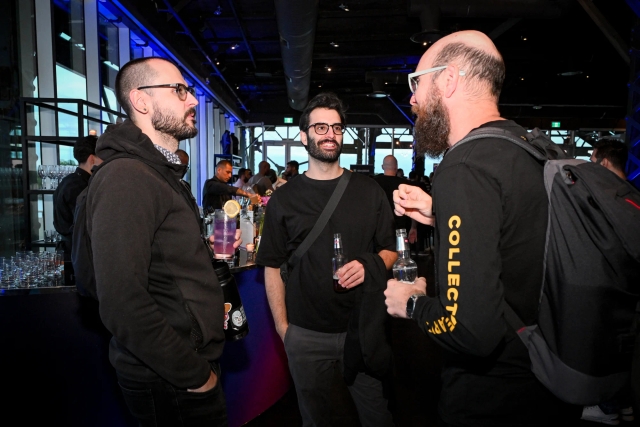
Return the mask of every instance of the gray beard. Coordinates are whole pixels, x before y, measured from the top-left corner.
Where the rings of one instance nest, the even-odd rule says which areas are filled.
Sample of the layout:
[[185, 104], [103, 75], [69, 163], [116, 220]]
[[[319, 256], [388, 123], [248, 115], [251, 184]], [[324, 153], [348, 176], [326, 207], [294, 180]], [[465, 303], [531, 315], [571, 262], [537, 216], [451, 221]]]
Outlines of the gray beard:
[[416, 104], [412, 108], [412, 112], [418, 116], [414, 127], [416, 144], [418, 154], [425, 154], [431, 158], [439, 158], [449, 147], [448, 140], [450, 132], [450, 125], [449, 114], [442, 102], [441, 93], [435, 88], [430, 94], [426, 104], [423, 108], [419, 108]]

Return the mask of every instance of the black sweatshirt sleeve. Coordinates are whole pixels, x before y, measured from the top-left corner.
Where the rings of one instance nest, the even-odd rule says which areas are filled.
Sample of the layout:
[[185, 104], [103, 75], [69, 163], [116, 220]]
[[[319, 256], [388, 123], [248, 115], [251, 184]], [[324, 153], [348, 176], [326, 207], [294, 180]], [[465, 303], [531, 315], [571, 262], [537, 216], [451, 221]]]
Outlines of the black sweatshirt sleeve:
[[461, 163], [447, 168], [438, 175], [438, 182], [434, 188], [434, 205], [436, 209], [436, 224], [439, 240], [436, 257], [436, 282], [438, 297], [423, 297], [417, 301], [414, 316], [421, 328], [442, 346], [450, 351], [480, 356], [488, 356], [501, 341], [506, 331], [506, 325], [502, 317], [503, 287], [500, 277], [502, 268], [499, 248], [503, 213], [501, 191], [497, 182], [486, 174]]

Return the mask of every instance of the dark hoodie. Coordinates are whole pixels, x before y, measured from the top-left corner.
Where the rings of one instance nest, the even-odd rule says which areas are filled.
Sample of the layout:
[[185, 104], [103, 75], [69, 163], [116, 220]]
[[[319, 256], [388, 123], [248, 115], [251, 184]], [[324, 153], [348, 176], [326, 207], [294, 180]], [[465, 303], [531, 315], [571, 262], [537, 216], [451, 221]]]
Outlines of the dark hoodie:
[[179, 181], [184, 174], [185, 166], [169, 163], [137, 126], [128, 120], [121, 124], [110, 125], [98, 141], [96, 153], [103, 161], [124, 153], [140, 160], [125, 158], [115, 160], [105, 165], [92, 181], [87, 198], [88, 231], [91, 239], [101, 320], [113, 335], [110, 346], [110, 359], [119, 376], [136, 381], [153, 381], [160, 377], [179, 388], [198, 388], [206, 383], [210, 374], [210, 362], [220, 358], [224, 344], [223, 321], [224, 315], [222, 291], [217, 280], [207, 248], [201, 238], [201, 231], [193, 206], [189, 206]]

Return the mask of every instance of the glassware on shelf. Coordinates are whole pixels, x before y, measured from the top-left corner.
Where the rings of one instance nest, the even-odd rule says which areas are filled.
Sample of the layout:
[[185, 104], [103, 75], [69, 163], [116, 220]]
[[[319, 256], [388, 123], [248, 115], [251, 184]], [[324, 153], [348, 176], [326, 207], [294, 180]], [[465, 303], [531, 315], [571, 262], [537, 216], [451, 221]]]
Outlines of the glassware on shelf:
[[38, 165], [37, 168], [37, 174], [40, 179], [40, 189], [46, 189], [45, 180], [45, 165]]

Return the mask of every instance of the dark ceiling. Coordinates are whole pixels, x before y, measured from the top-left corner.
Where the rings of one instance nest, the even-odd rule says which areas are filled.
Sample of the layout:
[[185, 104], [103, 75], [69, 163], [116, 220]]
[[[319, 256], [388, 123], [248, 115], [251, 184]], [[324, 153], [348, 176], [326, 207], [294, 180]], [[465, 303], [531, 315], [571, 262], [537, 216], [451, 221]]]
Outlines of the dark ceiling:
[[[501, 113], [526, 125], [549, 128], [551, 120], [561, 121], [564, 128], [624, 128], [628, 95], [630, 35], [637, 18], [625, 1], [613, 0], [347, 0], [340, 1], [278, 0], [122, 0], [123, 4], [139, 16], [182, 56], [199, 75], [209, 78], [212, 89], [223, 92], [226, 104], [235, 108], [244, 122], [283, 123], [284, 116], [299, 118], [298, 106], [304, 102], [307, 87], [309, 98], [322, 91], [334, 91], [349, 104], [348, 124], [407, 125], [412, 119], [409, 103], [410, 95], [406, 75], [413, 71], [427, 47], [424, 42], [458, 30], [474, 29], [484, 32], [492, 38], [503, 56], [506, 64], [506, 79], [500, 100]], [[293, 50], [284, 63], [281, 42]], [[367, 95], [380, 90], [390, 97], [374, 98]], [[297, 89], [298, 98], [293, 102], [291, 88]], [[307, 31], [307, 35], [297, 38], [293, 34]], [[287, 77], [294, 77], [287, 88]], [[295, 51], [298, 40], [301, 47]]]

